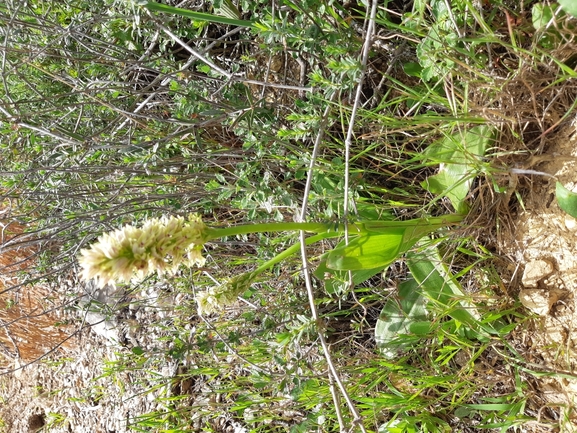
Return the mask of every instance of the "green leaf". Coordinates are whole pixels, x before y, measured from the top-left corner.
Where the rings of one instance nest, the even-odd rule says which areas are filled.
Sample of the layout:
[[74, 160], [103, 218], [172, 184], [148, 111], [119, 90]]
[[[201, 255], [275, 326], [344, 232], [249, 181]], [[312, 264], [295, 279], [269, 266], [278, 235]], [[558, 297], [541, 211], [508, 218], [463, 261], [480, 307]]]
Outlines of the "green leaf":
[[404, 71], [407, 75], [415, 77], [420, 77], [422, 73], [423, 69], [423, 68], [419, 63], [413, 62], [408, 62], [403, 65], [403, 67]]
[[573, 17], [577, 17], [577, 2], [574, 0], [559, 0], [558, 2], [564, 11], [573, 16]]
[[533, 26], [538, 32], [535, 37], [536, 40], [541, 47], [546, 48], [552, 48], [556, 46], [562, 38], [555, 25], [548, 25], [554, 19], [561, 20], [566, 18], [566, 12], [562, 11], [555, 17], [555, 13], [559, 6], [555, 3], [548, 5], [541, 3], [536, 3], [532, 9], [532, 22]]
[[139, 356], [144, 354], [144, 350], [141, 347], [137, 346], [132, 348], [132, 351], [134, 354]]
[[558, 203], [560, 208], [571, 216], [577, 219], [577, 194], [572, 192], [567, 189], [558, 181], [556, 184], [556, 195]]
[[399, 285], [397, 297], [394, 295], [388, 299], [381, 312], [375, 328], [375, 336], [377, 344], [384, 356], [390, 359], [397, 355], [398, 350], [408, 347], [411, 343], [408, 341], [403, 341], [398, 338], [402, 335], [412, 334], [421, 335], [426, 334], [430, 328], [430, 323], [425, 321], [427, 314], [425, 307], [425, 301], [419, 289], [419, 285], [416, 281], [411, 279], [404, 282]]
[[366, 233], [351, 240], [348, 245], [338, 246], [330, 252], [327, 261], [327, 267], [334, 270], [351, 271], [381, 269], [387, 266], [395, 260], [402, 254], [414, 246], [421, 238], [438, 229], [459, 222], [461, 217], [457, 215], [446, 215], [448, 216], [426, 219], [399, 221], [377, 221], [360, 223]]
[[446, 308], [449, 316], [464, 324], [484, 337], [495, 332], [492, 328], [480, 322], [480, 316], [475, 306], [464, 299], [464, 294], [460, 285], [445, 265], [436, 247], [429, 245], [407, 253], [407, 265], [413, 277], [419, 284], [422, 291], [430, 300], [439, 304]]
[[232, 19], [239, 20], [241, 16], [240, 12], [237, 7], [233, 4], [231, 0], [213, 0], [213, 6], [215, 10], [220, 16], [227, 17]]
[[532, 21], [533, 27], [537, 30], [544, 28], [551, 20], [554, 16], [555, 9], [552, 6], [541, 3], [536, 3], [532, 8]]
[[429, 177], [422, 185], [425, 189], [434, 194], [444, 195], [449, 198], [456, 211], [463, 214], [467, 212], [467, 205], [465, 201], [474, 178], [478, 172], [479, 158], [483, 156], [493, 136], [494, 129], [487, 125], [479, 125], [471, 128], [465, 133], [459, 132], [434, 143], [427, 149], [426, 154], [429, 159], [441, 164], [438, 174]]
[[365, 270], [383, 268], [394, 261], [398, 257], [406, 229], [402, 227], [389, 228], [387, 232], [383, 234], [373, 234], [371, 233], [356, 237], [350, 241], [348, 245], [336, 248], [331, 251], [327, 259], [327, 267], [331, 269], [348, 271]]
[[229, 18], [221, 16], [193, 11], [162, 4], [150, 1], [143, 6], [151, 11], [160, 12], [178, 15], [190, 18], [193, 20], [203, 21], [236, 26], [243, 27], [256, 28], [254, 23], [256, 22]]
[[[324, 281], [326, 291], [330, 294], [340, 295], [351, 289], [349, 279], [348, 271], [335, 270], [327, 267], [327, 260], [330, 252], [321, 255], [321, 260], [314, 274], [318, 279]], [[362, 283], [371, 278], [375, 275], [383, 271], [384, 267], [380, 267], [373, 269], [367, 269], [352, 271], [352, 281], [355, 286]], [[344, 241], [343, 241], [336, 247], [344, 246]]]

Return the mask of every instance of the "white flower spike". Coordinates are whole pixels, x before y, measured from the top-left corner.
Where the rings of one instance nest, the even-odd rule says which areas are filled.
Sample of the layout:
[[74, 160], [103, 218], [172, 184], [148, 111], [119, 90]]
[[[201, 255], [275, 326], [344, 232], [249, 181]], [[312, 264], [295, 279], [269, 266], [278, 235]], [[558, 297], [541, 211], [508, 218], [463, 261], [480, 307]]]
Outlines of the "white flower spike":
[[99, 287], [120, 282], [128, 282], [134, 278], [142, 278], [154, 272], [160, 275], [167, 273], [174, 273], [181, 264], [203, 266], [205, 261], [201, 254], [202, 247], [206, 241], [206, 227], [198, 215], [190, 215], [187, 220], [182, 217], [165, 217], [147, 220], [141, 228], [128, 225], [122, 228], [100, 236], [97, 242], [87, 249], [81, 249], [79, 263], [83, 269], [82, 278], [86, 280], [97, 278]]

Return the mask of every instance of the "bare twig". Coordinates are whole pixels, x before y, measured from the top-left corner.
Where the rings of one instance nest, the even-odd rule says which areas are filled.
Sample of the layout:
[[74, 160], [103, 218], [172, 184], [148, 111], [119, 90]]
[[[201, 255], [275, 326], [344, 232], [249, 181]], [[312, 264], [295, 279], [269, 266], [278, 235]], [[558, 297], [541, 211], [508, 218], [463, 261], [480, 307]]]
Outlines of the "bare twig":
[[[324, 112], [317, 136], [315, 142], [307, 175], [300, 217], [300, 221], [304, 221], [306, 217], [308, 205], [308, 198], [311, 187], [316, 161], [331, 108], [332, 101], [336, 95], [336, 92], [329, 102]], [[324, 331], [323, 326], [319, 326], [318, 336], [330, 371], [330, 375], [338, 387], [346, 401], [349, 408], [354, 418], [354, 423], [359, 425], [362, 432], [366, 431], [362, 422], [359, 414], [346, 389], [332, 360], [329, 347], [324, 336]], [[300, 234], [301, 250], [301, 254], [303, 266], [303, 273], [313, 320], [320, 325], [320, 317], [316, 307], [309, 266], [307, 256], [305, 238], [305, 232], [301, 230]], [[340, 431], [346, 431], [337, 395], [333, 392], [333, 398], [335, 405], [335, 409], [340, 426]]]
[[[377, 1], [372, 2], [371, 14], [369, 19], [361, 61], [362, 74], [358, 84], [346, 138], [345, 143], [345, 158], [344, 215], [345, 221], [348, 221], [349, 195], [350, 150], [356, 115], [360, 104], [360, 100], [371, 43], [372, 34], [374, 30]], [[319, 337], [332, 377], [343, 395], [354, 418], [352, 429], [357, 425], [362, 432], [366, 431], [361, 418], [344, 385], [340, 379], [339, 374], [331, 359], [330, 352], [322, 331], [320, 330]], [[325, 111], [322, 123], [314, 147], [308, 174], [304, 195], [301, 216], [301, 221], [305, 220], [306, 214], [308, 193], [312, 179], [315, 161], [324, 131], [324, 127], [330, 108], [330, 103]], [[319, 318], [314, 299], [304, 240], [305, 234], [301, 231], [301, 250], [303, 265], [303, 270], [313, 319], [319, 323]], [[345, 242], [348, 242], [348, 224], [345, 223]], [[339, 415], [340, 427], [343, 432], [342, 417]], [[334, 403], [339, 416], [338, 400]], [[349, 279], [352, 283], [352, 276], [349, 272]]]
[[[355, 119], [360, 105], [360, 100], [362, 93], [362, 88], [364, 83], [369, 53], [371, 45], [372, 37], [374, 31], [377, 2], [373, 1], [368, 25], [361, 59], [361, 67], [362, 73], [357, 86], [354, 103], [352, 107], [350, 120], [345, 141], [345, 168], [344, 191], [344, 195], [343, 214], [345, 221], [348, 221], [349, 202], [350, 150], [354, 128]], [[345, 242], [348, 243], [348, 224], [345, 224]]]

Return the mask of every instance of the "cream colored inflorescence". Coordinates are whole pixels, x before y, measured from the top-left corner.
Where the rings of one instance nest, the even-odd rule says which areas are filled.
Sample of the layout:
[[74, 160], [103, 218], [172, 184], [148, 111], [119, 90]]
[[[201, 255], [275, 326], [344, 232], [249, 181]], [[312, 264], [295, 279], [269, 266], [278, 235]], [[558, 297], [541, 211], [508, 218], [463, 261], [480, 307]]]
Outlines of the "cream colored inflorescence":
[[209, 314], [221, 311], [225, 307], [231, 305], [236, 301], [237, 297], [243, 294], [251, 285], [255, 280], [258, 275], [254, 272], [250, 272], [248, 273], [242, 274], [229, 280], [220, 286], [214, 287], [207, 291], [198, 293], [196, 296], [199, 312], [201, 314]]
[[82, 268], [82, 278], [86, 280], [97, 279], [99, 287], [120, 282], [128, 282], [135, 278], [140, 279], [154, 272], [159, 275], [174, 273], [181, 264], [189, 266], [195, 265], [202, 266], [205, 261], [201, 254], [201, 250], [206, 240], [206, 227], [198, 215], [190, 215], [188, 219], [173, 216], [151, 219], [145, 222], [141, 228], [128, 225], [122, 228], [100, 236], [97, 242], [87, 249], [81, 250], [79, 261]]

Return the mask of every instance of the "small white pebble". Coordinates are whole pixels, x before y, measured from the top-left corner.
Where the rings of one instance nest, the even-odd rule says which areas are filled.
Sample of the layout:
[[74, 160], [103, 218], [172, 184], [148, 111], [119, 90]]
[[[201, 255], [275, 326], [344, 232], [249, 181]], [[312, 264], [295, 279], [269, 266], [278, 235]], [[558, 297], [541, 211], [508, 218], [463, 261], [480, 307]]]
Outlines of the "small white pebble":
[[565, 227], [570, 231], [576, 231], [577, 229], [577, 223], [576, 219], [568, 215], [566, 215], [564, 219]]

